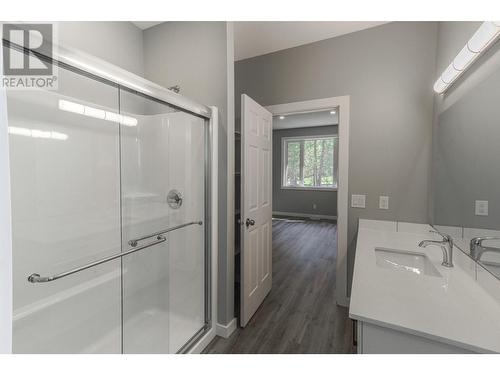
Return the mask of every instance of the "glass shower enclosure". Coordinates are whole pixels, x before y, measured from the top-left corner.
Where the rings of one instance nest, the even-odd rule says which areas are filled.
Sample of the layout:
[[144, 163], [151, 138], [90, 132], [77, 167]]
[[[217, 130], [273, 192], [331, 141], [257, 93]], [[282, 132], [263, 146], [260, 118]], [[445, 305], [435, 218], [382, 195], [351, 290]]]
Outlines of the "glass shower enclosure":
[[[210, 265], [211, 261], [210, 232], [210, 116], [191, 112], [134, 88], [57, 60], [47, 60], [58, 68], [58, 90], [7, 90], [7, 104], [10, 153], [13, 259], [13, 353], [176, 353], [188, 351], [211, 327]], [[5, 43], [3, 48], [16, 48]]]

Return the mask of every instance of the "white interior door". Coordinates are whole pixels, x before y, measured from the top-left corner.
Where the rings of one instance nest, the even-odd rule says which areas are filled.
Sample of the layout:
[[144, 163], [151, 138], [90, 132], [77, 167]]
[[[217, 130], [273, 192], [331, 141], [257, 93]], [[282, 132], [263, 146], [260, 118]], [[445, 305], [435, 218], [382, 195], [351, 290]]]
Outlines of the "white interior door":
[[241, 159], [242, 172], [241, 195], [241, 235], [242, 246], [241, 267], [241, 326], [245, 326], [263, 301], [271, 289], [272, 281], [272, 139], [272, 114], [248, 96], [243, 94], [241, 103], [241, 132], [242, 136]]

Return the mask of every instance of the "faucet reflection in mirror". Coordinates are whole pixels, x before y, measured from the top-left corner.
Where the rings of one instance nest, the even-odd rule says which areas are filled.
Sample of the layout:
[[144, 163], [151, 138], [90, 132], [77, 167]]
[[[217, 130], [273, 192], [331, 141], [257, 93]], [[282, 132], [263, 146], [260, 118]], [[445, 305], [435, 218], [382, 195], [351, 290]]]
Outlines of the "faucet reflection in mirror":
[[500, 253], [500, 248], [496, 247], [489, 247], [481, 245], [484, 241], [500, 240], [500, 237], [495, 237], [489, 236], [491, 237], [477, 237], [473, 238], [470, 242], [470, 254], [476, 261], [480, 261], [483, 253], [489, 252]]

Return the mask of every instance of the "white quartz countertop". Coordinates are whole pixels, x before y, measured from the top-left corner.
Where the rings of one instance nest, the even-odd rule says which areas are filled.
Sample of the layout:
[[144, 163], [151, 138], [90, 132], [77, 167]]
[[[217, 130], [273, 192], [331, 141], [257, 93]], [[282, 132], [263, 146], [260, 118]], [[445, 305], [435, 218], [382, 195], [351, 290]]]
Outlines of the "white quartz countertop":
[[[367, 221], [359, 227], [349, 311], [350, 318], [417, 335], [477, 352], [500, 352], [500, 303], [484, 290], [467, 270], [469, 259], [454, 248], [454, 268], [442, 267], [442, 252], [439, 247], [431, 246], [424, 248], [417, 247], [420, 241], [426, 239], [441, 239], [437, 235], [426, 232], [432, 228], [422, 226], [420, 233], [412, 233], [389, 230], [382, 225], [366, 225]], [[384, 248], [421, 253], [425, 254], [440, 273], [441, 277], [422, 275], [379, 267], [376, 263], [375, 248]]]

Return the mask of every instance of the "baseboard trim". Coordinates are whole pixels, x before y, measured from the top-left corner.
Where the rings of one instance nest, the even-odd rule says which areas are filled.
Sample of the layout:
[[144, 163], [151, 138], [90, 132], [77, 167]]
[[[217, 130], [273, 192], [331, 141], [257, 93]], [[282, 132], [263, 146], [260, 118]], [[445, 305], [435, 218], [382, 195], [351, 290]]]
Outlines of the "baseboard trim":
[[236, 330], [237, 323], [237, 319], [233, 318], [227, 325], [223, 325], [218, 323], [216, 325], [216, 335], [221, 337], [226, 338], [230, 337], [232, 333]]
[[313, 219], [322, 219], [337, 220], [337, 216], [331, 215], [308, 214], [302, 213], [289, 212], [273, 211], [272, 214], [275, 215], [283, 216], [298, 217], [303, 217]]

